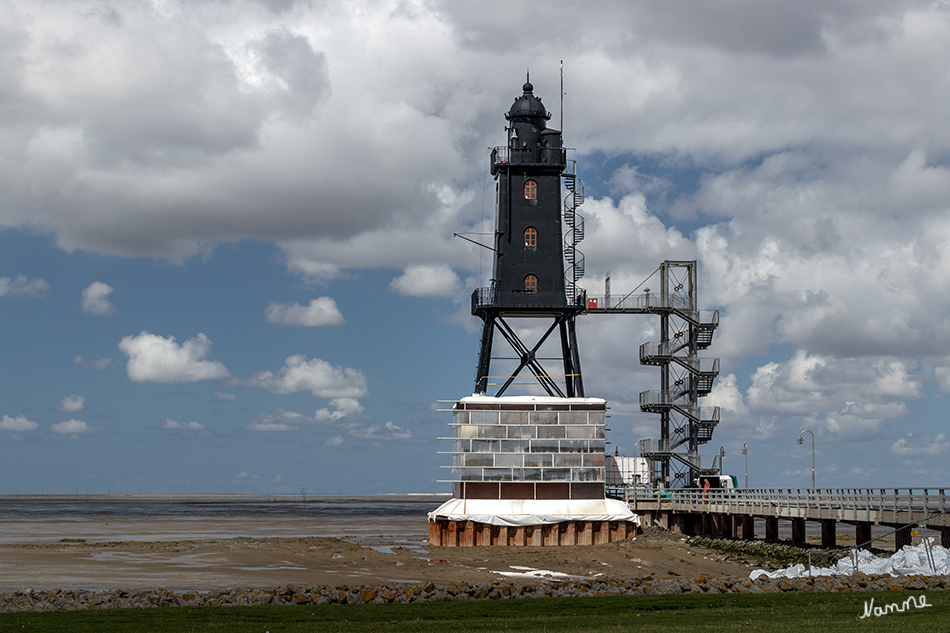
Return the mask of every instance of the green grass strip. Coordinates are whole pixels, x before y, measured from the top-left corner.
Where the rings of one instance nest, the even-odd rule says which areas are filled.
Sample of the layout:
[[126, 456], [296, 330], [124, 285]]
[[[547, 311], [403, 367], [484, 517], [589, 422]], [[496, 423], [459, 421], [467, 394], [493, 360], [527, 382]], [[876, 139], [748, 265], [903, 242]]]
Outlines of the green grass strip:
[[[724, 594], [522, 599], [499, 601], [472, 601], [458, 600], [400, 605], [332, 605], [132, 609], [37, 613], [0, 614], [0, 632], [82, 633], [103, 631], [137, 633], [193, 632], [278, 633], [317, 632], [369, 632], [386, 631], [435, 632], [501, 631], [543, 633], [603, 631], [671, 632], [766, 631], [770, 633], [829, 631], [836, 633], [890, 631], [947, 631], [950, 627], [950, 591], [922, 592], [797, 593], [760, 595]], [[861, 619], [867, 602], [882, 608], [891, 603], [902, 604], [909, 596], [923, 596], [934, 606]]]

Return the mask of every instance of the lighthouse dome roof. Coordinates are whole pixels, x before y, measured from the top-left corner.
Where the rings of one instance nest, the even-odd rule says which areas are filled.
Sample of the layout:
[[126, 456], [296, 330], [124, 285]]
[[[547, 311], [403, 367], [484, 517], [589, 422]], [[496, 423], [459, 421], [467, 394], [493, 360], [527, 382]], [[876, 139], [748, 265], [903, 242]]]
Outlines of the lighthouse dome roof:
[[[523, 95], [516, 97], [514, 102], [506, 116], [507, 120], [524, 119], [535, 119], [539, 118], [544, 121], [550, 120], [551, 115], [546, 110], [542, 103], [541, 99], [533, 94], [533, 86], [530, 82], [526, 82], [523, 86]], [[542, 123], [539, 127], [544, 127]], [[539, 120], [534, 122], [541, 123]]]

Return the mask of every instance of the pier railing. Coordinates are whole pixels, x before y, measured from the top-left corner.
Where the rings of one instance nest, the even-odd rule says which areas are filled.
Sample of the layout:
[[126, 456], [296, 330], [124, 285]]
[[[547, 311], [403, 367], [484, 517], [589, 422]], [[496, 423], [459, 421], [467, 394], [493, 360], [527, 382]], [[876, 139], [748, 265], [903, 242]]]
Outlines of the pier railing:
[[653, 489], [635, 488], [628, 491], [627, 498], [633, 510], [685, 513], [742, 515], [757, 517], [800, 518], [812, 520], [827, 519], [852, 523], [865, 522], [893, 525], [904, 525], [918, 521], [926, 521], [928, 526], [950, 526], [945, 512], [950, 509], [945, 488], [884, 488], [862, 489], [843, 488], [827, 489], [709, 489]]

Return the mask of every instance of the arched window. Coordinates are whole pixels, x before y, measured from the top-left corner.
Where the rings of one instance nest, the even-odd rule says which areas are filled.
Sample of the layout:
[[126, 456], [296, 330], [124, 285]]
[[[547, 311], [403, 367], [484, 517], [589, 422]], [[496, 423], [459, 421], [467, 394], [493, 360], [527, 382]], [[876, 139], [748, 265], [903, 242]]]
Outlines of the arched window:
[[537, 247], [537, 230], [533, 227], [527, 227], [524, 232], [524, 243], [525, 247], [532, 248]]
[[524, 280], [524, 290], [525, 294], [537, 294], [538, 290], [538, 281], [536, 276], [532, 274], [528, 274]]
[[525, 181], [524, 188], [524, 195], [526, 200], [537, 200], [537, 185], [536, 181], [530, 179]]

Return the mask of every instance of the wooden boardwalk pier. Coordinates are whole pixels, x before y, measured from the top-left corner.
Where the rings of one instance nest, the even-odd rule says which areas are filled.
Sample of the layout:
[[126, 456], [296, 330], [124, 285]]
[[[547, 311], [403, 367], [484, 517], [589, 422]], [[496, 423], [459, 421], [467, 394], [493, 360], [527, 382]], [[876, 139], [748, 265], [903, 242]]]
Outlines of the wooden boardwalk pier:
[[688, 535], [711, 534], [728, 538], [755, 539], [755, 519], [765, 519], [765, 540], [778, 540], [778, 520], [791, 521], [792, 542], [804, 544], [806, 520], [821, 522], [822, 547], [836, 547], [836, 524], [840, 522], [854, 525], [857, 546], [869, 546], [872, 524], [893, 527], [896, 550], [911, 543], [911, 532], [915, 525], [940, 532], [942, 546], [950, 548], [950, 523], [947, 518], [948, 503], [945, 489], [892, 488], [848, 489], [749, 489], [727, 490], [673, 489], [669, 490], [629, 489], [624, 497], [634, 512], [641, 516], [645, 525], [659, 525], [673, 532]]

